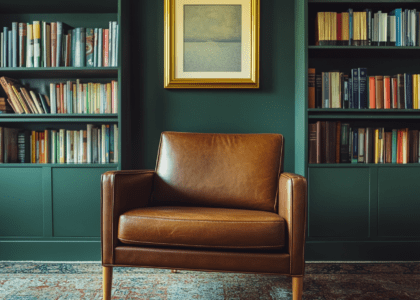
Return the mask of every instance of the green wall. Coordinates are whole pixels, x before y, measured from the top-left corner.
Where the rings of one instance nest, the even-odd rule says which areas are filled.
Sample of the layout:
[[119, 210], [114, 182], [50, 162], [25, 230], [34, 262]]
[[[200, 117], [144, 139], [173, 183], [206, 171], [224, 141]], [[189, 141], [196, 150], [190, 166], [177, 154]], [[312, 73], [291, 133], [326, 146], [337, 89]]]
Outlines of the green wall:
[[295, 60], [294, 43], [294, 1], [285, 1], [267, 0], [261, 1], [260, 90], [164, 90], [163, 85], [163, 64], [164, 58], [163, 31], [163, 1], [144, 0], [142, 1], [132, 1], [131, 17], [131, 92], [132, 144], [133, 168], [137, 169], [141, 168], [154, 169], [160, 135], [161, 131], [169, 131], [231, 133], [282, 133], [285, 138], [285, 170], [293, 173], [295, 156], [294, 119], [295, 114], [294, 101]]

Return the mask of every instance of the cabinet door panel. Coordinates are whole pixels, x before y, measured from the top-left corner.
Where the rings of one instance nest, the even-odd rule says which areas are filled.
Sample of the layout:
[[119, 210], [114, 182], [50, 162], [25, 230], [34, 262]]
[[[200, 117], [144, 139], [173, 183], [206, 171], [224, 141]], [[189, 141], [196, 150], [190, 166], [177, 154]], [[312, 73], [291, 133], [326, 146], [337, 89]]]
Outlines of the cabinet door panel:
[[52, 172], [53, 190], [53, 235], [57, 237], [100, 237], [100, 182], [101, 174], [109, 170], [104, 168], [54, 168]]
[[378, 172], [378, 234], [381, 236], [420, 236], [420, 170], [417, 168], [405, 167], [393, 167], [391, 168], [381, 168]]
[[2, 168], [0, 170], [0, 236], [43, 236], [43, 205], [42, 182], [42, 168]]
[[309, 168], [309, 175], [308, 229], [308, 237], [355, 237], [364, 238], [368, 237], [369, 231], [369, 170], [365, 168]]

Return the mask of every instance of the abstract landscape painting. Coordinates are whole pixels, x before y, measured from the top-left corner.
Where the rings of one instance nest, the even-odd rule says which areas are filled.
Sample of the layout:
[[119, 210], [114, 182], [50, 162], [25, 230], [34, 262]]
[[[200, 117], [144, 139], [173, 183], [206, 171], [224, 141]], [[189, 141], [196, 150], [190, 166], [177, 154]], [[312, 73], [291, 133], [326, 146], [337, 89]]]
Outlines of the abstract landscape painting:
[[241, 39], [242, 25], [241, 17], [242, 13], [241, 9], [241, 5], [184, 5], [184, 72], [241, 72], [242, 61], [241, 48], [242, 50]]

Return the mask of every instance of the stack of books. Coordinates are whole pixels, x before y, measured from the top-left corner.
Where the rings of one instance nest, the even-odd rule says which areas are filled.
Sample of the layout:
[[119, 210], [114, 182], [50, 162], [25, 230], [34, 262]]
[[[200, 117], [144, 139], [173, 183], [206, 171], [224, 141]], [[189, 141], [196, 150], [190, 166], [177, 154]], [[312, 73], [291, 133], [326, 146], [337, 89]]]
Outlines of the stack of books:
[[1, 49], [0, 66], [4, 68], [9, 67], [67, 67], [71, 66], [76, 67], [114, 67], [118, 66], [118, 61], [119, 25], [114, 21], [109, 21], [109, 28], [85, 28], [83, 27], [73, 28], [60, 21], [54, 22], [34, 21], [31, 23], [24, 23], [12, 22], [11, 30], [7, 27], [3, 27], [3, 32], [0, 33], [1, 38], [0, 47]]
[[0, 114], [7, 113], [12, 113], [13, 111], [13, 110], [4, 97], [0, 97]]
[[323, 72], [316, 74], [315, 68], [308, 68], [308, 108], [328, 108], [373, 109], [420, 109], [420, 74], [413, 74], [405, 73], [393, 75], [385, 75], [369, 76], [366, 68], [354, 68], [349, 75], [339, 71]]
[[414, 9], [406, 9], [398, 8], [388, 12], [379, 11], [375, 13], [370, 9], [357, 12], [350, 9], [346, 12], [318, 12], [316, 17], [315, 34], [315, 44], [320, 46], [331, 45], [338, 46], [342, 45], [369, 46], [419, 46], [420, 36], [419, 26], [420, 22], [419, 13]]
[[12, 128], [0, 127], [0, 163], [118, 163], [118, 128], [117, 124], [111, 125], [106, 124], [97, 126], [88, 123], [86, 130], [49, 129], [42, 131], [28, 131]]
[[399, 164], [414, 163], [420, 163], [420, 157], [419, 130], [406, 128], [398, 129], [394, 129], [387, 131], [382, 127], [376, 128], [370, 127], [364, 128], [356, 127], [352, 127], [347, 123], [342, 123], [339, 121], [320, 121], [309, 125], [309, 164], [330, 163], [395, 163]]
[[[7, 96], [7, 101], [10, 108], [4, 112], [13, 112], [21, 114], [103, 114], [118, 113], [118, 82], [114, 80], [107, 83], [84, 83], [79, 80], [60, 83], [49, 83], [50, 91], [50, 96], [44, 95], [40, 93], [36, 93], [22, 85], [18, 80], [6, 77], [1, 77], [0, 82]], [[0, 109], [3, 107], [0, 101]]]

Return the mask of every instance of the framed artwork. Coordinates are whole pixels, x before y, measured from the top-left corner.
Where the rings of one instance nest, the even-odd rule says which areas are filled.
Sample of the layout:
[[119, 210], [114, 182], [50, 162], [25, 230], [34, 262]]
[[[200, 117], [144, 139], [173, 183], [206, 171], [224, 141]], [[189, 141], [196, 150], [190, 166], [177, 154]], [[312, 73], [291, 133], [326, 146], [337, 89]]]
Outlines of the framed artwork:
[[165, 0], [164, 14], [165, 29], [164, 38], [165, 55], [164, 68], [164, 88], [259, 88], [259, 47], [260, 13], [259, 0]]

